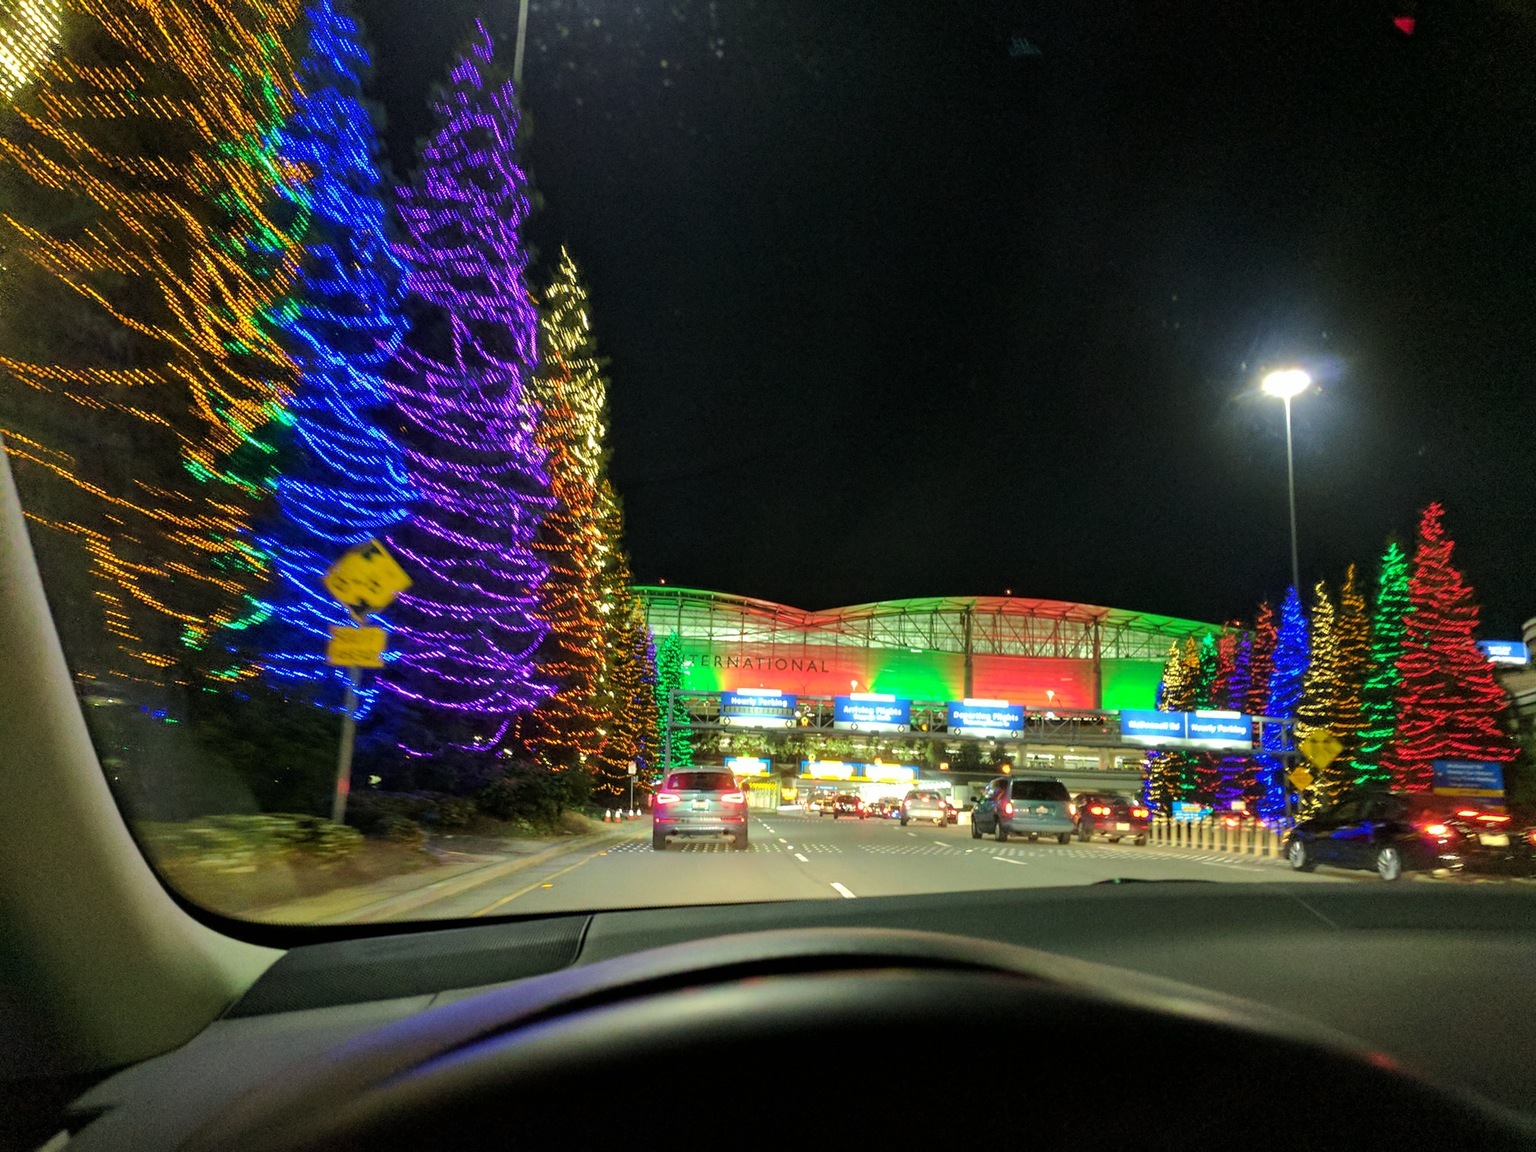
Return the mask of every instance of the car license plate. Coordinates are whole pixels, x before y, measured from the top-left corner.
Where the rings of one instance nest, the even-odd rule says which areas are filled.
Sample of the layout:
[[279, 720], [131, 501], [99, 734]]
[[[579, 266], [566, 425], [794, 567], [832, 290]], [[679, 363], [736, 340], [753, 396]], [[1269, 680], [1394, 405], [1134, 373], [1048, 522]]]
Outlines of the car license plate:
[[1130, 831], [1130, 826], [1128, 822], [1118, 822], [1116, 825], [1116, 831]]
[[693, 809], [696, 811], [701, 811], [706, 810], [708, 806], [708, 802], [704, 800], [695, 800], [693, 804]]
[[1480, 843], [1485, 846], [1496, 847], [1507, 847], [1511, 843], [1507, 833], [1479, 833], [1479, 839]]

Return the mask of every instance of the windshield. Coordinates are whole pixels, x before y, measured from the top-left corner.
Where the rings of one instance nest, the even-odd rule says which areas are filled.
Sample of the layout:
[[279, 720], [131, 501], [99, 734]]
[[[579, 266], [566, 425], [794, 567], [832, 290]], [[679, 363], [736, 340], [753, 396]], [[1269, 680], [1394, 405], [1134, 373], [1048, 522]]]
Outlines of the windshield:
[[[1536, 818], [1532, 423], [1536, 26], [1518, 6], [1474, 2], [1429, 14], [1307, 0], [1278, 25], [1235, 6], [980, 3], [955, 6], [700, 0], [436, 5], [430, 19], [399, 0], [288, 0], [227, 6], [0, 0], [0, 431], [90, 737], [127, 824], [167, 884], [216, 913], [293, 925], [547, 913], [597, 907], [809, 899], [1131, 879], [1318, 884], [1413, 873], [1447, 883], [1513, 857]], [[1393, 845], [1295, 831], [1364, 789], [1447, 801], [1486, 833], [1421, 848], [1426, 822], [1406, 821]], [[893, 795], [943, 808], [911, 820]], [[1090, 813], [1072, 795], [1139, 809]]]

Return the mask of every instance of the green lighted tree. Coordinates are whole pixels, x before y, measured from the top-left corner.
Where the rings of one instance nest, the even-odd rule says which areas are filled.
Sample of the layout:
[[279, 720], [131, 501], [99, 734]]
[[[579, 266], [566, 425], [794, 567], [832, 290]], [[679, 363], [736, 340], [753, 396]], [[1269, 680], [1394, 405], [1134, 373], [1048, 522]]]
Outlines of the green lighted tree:
[[1354, 760], [1355, 780], [1360, 784], [1388, 782], [1390, 775], [1382, 763], [1384, 750], [1395, 737], [1398, 717], [1398, 697], [1401, 680], [1397, 665], [1402, 648], [1406, 614], [1409, 610], [1408, 559], [1395, 541], [1388, 544], [1380, 562], [1376, 593], [1369, 628], [1369, 658], [1361, 689], [1361, 722], [1358, 748]]
[[[673, 695], [681, 691], [683, 672], [683, 649], [679, 633], [673, 630], [656, 648], [656, 706], [661, 728], [664, 755], [669, 755], [671, 766], [686, 767], [693, 765], [693, 747], [685, 710]], [[670, 716], [670, 741], [666, 734]]]

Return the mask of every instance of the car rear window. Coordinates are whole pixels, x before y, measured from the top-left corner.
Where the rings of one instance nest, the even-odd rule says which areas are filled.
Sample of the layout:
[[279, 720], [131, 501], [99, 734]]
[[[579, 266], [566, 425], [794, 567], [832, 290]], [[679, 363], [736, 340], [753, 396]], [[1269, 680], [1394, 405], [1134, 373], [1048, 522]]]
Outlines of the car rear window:
[[677, 790], [690, 791], [733, 791], [736, 787], [734, 778], [730, 773], [694, 771], [673, 773], [668, 779], [666, 787]]
[[933, 792], [916, 792], [912, 794], [912, 799], [928, 802], [936, 802], [941, 800], [940, 794]]
[[1017, 780], [1012, 783], [1012, 799], [1017, 800], [1068, 802], [1069, 796], [1064, 785], [1058, 781], [1033, 781]]

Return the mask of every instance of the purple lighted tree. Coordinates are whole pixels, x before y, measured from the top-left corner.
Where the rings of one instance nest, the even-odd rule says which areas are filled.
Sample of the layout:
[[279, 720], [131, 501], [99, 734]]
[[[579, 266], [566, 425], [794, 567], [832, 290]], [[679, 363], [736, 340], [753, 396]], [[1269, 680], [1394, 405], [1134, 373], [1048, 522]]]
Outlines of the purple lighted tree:
[[532, 659], [545, 631], [531, 613], [545, 570], [530, 546], [548, 500], [548, 484], [534, 437], [534, 414], [523, 393], [535, 367], [536, 314], [526, 287], [521, 228], [529, 210], [526, 177], [516, 161], [518, 118], [511, 84], [498, 76], [490, 36], [478, 22], [470, 45], [453, 66], [449, 84], [433, 102], [440, 126], [422, 153], [417, 182], [399, 193], [414, 329], [390, 372], [391, 393], [402, 420], [407, 470], [418, 495], [410, 520], [391, 532], [387, 542], [415, 583], [394, 609], [390, 662], [382, 686], [427, 722], [410, 730], [490, 750], [512, 719], [547, 696]]

